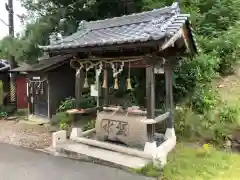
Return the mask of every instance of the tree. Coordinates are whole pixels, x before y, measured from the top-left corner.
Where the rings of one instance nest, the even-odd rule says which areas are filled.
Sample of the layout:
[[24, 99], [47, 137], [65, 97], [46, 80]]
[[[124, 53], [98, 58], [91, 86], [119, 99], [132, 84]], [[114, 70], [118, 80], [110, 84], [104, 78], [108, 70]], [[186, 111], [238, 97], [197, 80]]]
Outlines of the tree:
[[123, 14], [127, 14], [140, 11], [141, 9], [141, 0], [82, 0], [74, 0], [70, 1], [60, 0], [38, 0], [34, 1], [30, 0], [22, 0], [22, 4], [27, 10], [28, 14], [21, 17], [26, 18], [26, 28], [24, 34], [18, 38], [14, 39], [7, 37], [3, 39], [0, 43], [0, 57], [5, 59], [8, 55], [13, 54], [17, 61], [25, 61], [30, 63], [34, 63], [41, 54], [38, 48], [38, 45], [45, 45], [49, 44], [49, 37], [51, 33], [55, 32], [59, 32], [63, 35], [67, 35], [71, 34], [77, 30], [79, 22], [82, 20], [94, 20], [123, 15]]

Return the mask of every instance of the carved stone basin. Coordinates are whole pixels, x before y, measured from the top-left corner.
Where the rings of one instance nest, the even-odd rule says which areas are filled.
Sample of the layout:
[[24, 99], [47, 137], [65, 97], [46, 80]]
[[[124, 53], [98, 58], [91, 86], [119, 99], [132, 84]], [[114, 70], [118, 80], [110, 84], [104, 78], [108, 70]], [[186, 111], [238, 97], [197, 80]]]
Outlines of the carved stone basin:
[[108, 140], [121, 142], [131, 147], [135, 146], [139, 146], [144, 147], [144, 146], [148, 139], [147, 136], [147, 127], [145, 122], [147, 118], [145, 117], [147, 116], [138, 115], [133, 113], [129, 113], [121, 111], [102, 111], [98, 113], [95, 126], [97, 139], [103, 141]]

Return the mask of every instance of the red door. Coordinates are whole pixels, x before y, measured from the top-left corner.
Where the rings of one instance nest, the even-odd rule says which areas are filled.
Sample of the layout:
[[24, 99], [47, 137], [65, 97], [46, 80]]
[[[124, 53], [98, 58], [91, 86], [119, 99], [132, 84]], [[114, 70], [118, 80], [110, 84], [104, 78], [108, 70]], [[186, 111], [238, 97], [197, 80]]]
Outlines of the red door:
[[16, 82], [17, 103], [17, 108], [19, 109], [23, 109], [28, 108], [27, 95], [27, 85], [26, 78], [24, 77], [17, 77]]

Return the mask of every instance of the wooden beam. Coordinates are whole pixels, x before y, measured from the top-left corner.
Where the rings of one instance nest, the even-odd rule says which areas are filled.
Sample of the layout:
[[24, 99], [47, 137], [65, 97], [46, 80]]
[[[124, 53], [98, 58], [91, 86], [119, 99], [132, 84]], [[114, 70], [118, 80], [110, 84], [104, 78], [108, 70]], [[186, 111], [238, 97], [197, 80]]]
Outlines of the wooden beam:
[[156, 122], [157, 123], [161, 122], [165, 120], [169, 117], [170, 113], [168, 112], [165, 113], [158, 116], [154, 119]]
[[160, 47], [160, 50], [163, 50], [168, 48], [172, 46], [174, 46], [175, 42], [181, 37], [183, 32], [181, 28], [180, 30], [179, 30], [167, 41]]
[[173, 105], [174, 107], [173, 100], [173, 92], [172, 88], [173, 84], [172, 86], [173, 74], [172, 76], [173, 70], [171, 60], [173, 59], [167, 59], [167, 60], [164, 67], [165, 71], [165, 76], [166, 92], [166, 104], [167, 112], [169, 112], [169, 116], [167, 120], [167, 128], [171, 128], [175, 127], [173, 125]]

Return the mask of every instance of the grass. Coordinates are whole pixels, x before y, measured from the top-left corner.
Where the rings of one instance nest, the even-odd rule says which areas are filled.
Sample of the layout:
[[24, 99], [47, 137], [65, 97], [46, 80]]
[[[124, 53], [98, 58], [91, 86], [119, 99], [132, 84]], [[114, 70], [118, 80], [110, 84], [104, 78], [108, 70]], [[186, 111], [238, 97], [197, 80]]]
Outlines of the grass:
[[218, 80], [214, 82], [213, 86], [218, 88], [218, 90], [220, 94], [221, 99], [226, 102], [232, 104], [239, 104], [240, 97], [240, 69], [237, 71], [239, 71], [232, 75], [219, 79]]
[[206, 154], [202, 153], [202, 149], [201, 149], [180, 143], [172, 153], [169, 157], [168, 162], [164, 169], [162, 180], [236, 180], [240, 179], [240, 155], [233, 153], [221, 151], [211, 148], [210, 152]]
[[134, 169], [133, 171], [137, 173], [141, 174], [145, 176], [152, 177], [158, 177], [162, 174], [162, 170], [153, 166], [153, 163], [150, 163], [143, 167], [138, 169]]

